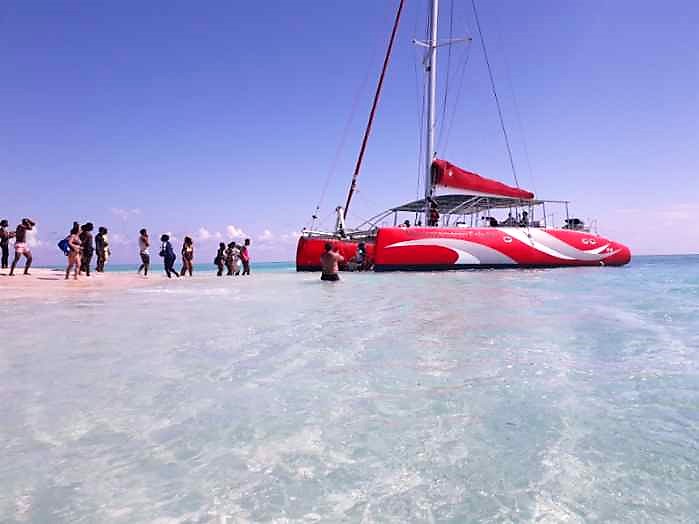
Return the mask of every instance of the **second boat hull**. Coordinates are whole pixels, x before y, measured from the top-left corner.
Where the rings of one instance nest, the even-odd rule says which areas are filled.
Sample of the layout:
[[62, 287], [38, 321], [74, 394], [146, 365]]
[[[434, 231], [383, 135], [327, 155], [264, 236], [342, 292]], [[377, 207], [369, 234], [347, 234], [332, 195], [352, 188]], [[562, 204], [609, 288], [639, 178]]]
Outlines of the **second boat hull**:
[[620, 266], [628, 263], [632, 255], [626, 246], [588, 232], [571, 230], [517, 227], [489, 227], [485, 228], [380, 228], [376, 237], [374, 267], [376, 271], [407, 270], [441, 270], [483, 268], [516, 268], [582, 266]]

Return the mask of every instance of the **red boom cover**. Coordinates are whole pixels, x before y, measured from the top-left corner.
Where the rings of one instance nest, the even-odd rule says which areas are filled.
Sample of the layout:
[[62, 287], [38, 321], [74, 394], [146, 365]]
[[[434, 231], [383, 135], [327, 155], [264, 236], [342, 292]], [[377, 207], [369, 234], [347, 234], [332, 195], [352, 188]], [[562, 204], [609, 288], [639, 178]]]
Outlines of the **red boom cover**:
[[509, 186], [501, 182], [483, 177], [477, 174], [462, 169], [444, 160], [436, 159], [433, 163], [433, 178], [436, 185], [469, 191], [492, 196], [506, 197], [522, 199], [534, 199], [534, 193], [525, 190]]

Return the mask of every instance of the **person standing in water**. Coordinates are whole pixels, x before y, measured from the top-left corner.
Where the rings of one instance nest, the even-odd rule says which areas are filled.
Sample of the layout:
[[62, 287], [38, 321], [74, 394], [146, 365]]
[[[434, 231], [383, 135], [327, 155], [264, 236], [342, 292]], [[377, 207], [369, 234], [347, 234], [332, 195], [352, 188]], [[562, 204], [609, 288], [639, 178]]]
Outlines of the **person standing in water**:
[[87, 277], [90, 277], [90, 267], [94, 251], [93, 239], [92, 232], [94, 228], [92, 223], [88, 222], [81, 227], [81, 232], [79, 236], [82, 245], [81, 264], [80, 272], [85, 272]]
[[164, 260], [164, 266], [165, 272], [168, 278], [171, 278], [171, 274], [173, 274], [179, 278], [179, 273], [174, 269], [174, 265], [176, 260], [176, 256], [172, 246], [170, 242], [170, 238], [168, 234], [163, 234], [160, 238], [161, 242], [161, 246], [160, 255]]
[[339, 264], [344, 262], [344, 258], [337, 252], [337, 247], [334, 248], [330, 242], [326, 242], [324, 247], [325, 251], [320, 258], [322, 269], [321, 280], [326, 281], [339, 281]]
[[244, 244], [241, 248], [240, 253], [240, 258], [243, 266], [243, 270], [242, 275], [250, 275], [250, 262], [249, 247], [251, 242], [249, 238], [244, 240]]
[[193, 265], [194, 251], [193, 242], [192, 238], [187, 236], [184, 239], [182, 248], [181, 252], [182, 258], [182, 268], [180, 274], [185, 277], [188, 271], [190, 276], [193, 276]]
[[221, 242], [218, 249], [217, 254], [214, 260], [214, 263], [218, 269], [217, 274], [219, 277], [223, 275], [224, 264], [226, 256], [226, 243]]
[[9, 240], [15, 236], [15, 233], [7, 230], [9, 226], [8, 220], [4, 219], [0, 221], [0, 237], [1, 265], [1, 269], [7, 269], [9, 265]]
[[231, 251], [231, 259], [232, 257], [231, 266], [232, 274], [235, 276], [239, 276], [241, 271], [240, 248], [233, 241]]
[[235, 242], [230, 242], [227, 247], [225, 253], [225, 263], [227, 270], [227, 276], [232, 276], [236, 274], [236, 260], [239, 255], [239, 251], [236, 246]]
[[79, 237], [80, 227], [78, 223], [74, 222], [72, 229], [70, 231], [69, 235], [66, 239], [68, 246], [68, 263], [65, 274], [65, 279], [68, 280], [72, 268], [74, 268], [74, 279], [77, 280], [81, 263], [81, 255], [82, 243]]
[[21, 257], [25, 256], [25, 262], [24, 275], [29, 275], [29, 270], [31, 266], [33, 258], [27, 242], [27, 231], [31, 231], [35, 224], [30, 218], [23, 218], [21, 222], [17, 227], [15, 233], [15, 255], [10, 269], [9, 276], [13, 276], [15, 268]]
[[96, 272], [104, 272], [104, 268], [110, 254], [108, 235], [108, 230], [104, 227], [99, 227], [98, 233], [95, 237], [95, 250], [97, 257]]
[[140, 230], [139, 243], [139, 253], [141, 261], [141, 264], [138, 270], [138, 275], [144, 270], [144, 276], [147, 276], [149, 268], [150, 262], [150, 256], [149, 249], [150, 245], [147, 231], [145, 228]]

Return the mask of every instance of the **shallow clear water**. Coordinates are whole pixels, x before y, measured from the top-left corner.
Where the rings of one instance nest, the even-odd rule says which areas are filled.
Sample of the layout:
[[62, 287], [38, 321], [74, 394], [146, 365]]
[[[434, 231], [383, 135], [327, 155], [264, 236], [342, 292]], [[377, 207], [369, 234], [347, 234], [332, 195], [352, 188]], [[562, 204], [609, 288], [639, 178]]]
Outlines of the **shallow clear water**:
[[248, 279], [205, 276], [189, 281], [171, 281], [118, 294], [0, 305], [5, 331], [0, 353], [0, 519], [4, 522], [204, 523], [247, 522], [695, 522], [699, 513], [699, 257], [637, 258], [630, 267], [520, 271], [498, 271], [410, 274], [347, 274], [340, 284], [320, 283], [315, 275], [280, 270]]

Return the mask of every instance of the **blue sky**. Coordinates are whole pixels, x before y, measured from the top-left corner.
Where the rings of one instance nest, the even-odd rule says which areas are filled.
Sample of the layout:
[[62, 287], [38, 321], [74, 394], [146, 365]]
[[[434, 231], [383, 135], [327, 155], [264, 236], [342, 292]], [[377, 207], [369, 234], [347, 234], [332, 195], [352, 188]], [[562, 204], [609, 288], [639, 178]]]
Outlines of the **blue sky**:
[[[38, 221], [37, 260], [48, 264], [62, 260], [55, 245], [75, 220], [108, 226], [112, 232], [116, 262], [134, 261], [136, 233], [143, 225], [153, 232], [196, 235], [201, 250], [213, 252], [217, 237], [250, 235], [257, 260], [292, 260], [295, 246], [294, 232], [307, 225], [329, 173], [333, 172], [319, 215], [326, 218], [344, 198], [397, 1], [356, 0], [350, 2], [300, 0], [296, 2], [68, 2], [6, 1], [0, 7], [0, 214], [14, 223], [24, 215]], [[540, 197], [573, 199], [576, 215], [598, 218], [601, 233], [628, 244], [635, 253], [699, 252], [698, 152], [699, 124], [699, 4], [691, 1], [479, 1], [480, 15], [513, 147], [521, 185], [535, 190]], [[419, 56], [410, 40], [424, 31], [425, 0], [408, 0], [350, 222], [416, 196], [419, 102], [414, 69]], [[474, 43], [452, 48], [448, 110], [454, 122], [438, 154], [465, 168], [513, 183], [469, 2], [454, 0], [454, 36], [472, 35]], [[442, 0], [441, 37], [448, 38], [450, 0]], [[468, 52], [469, 56], [457, 102], [460, 71]], [[440, 65], [446, 66], [448, 49], [440, 49]]]

